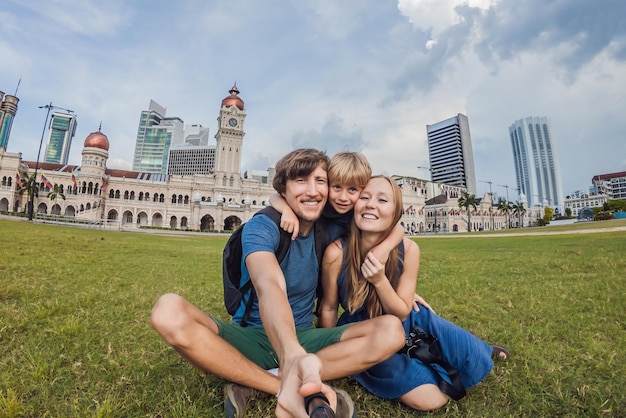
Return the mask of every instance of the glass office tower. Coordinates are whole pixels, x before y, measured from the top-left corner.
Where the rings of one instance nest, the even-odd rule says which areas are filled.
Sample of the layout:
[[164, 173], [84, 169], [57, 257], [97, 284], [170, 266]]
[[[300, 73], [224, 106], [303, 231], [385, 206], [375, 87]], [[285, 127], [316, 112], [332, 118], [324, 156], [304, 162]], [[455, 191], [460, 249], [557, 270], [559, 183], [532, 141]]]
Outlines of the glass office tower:
[[44, 157], [44, 162], [67, 164], [72, 140], [75, 134], [77, 125], [76, 116], [73, 114], [54, 112], [51, 117], [50, 121], [48, 137]]

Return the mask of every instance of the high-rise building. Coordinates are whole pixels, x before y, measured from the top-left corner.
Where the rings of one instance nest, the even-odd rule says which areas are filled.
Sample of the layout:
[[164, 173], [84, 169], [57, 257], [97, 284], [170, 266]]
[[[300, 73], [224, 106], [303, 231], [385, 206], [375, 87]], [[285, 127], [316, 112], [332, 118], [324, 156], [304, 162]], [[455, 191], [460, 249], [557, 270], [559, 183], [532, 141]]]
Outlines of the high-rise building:
[[172, 175], [182, 175], [209, 174], [213, 172], [215, 164], [215, 146], [183, 144], [181, 145], [172, 146], [169, 151], [169, 157], [167, 174]]
[[462, 114], [458, 115], [431, 125], [427, 125], [427, 132], [431, 175], [434, 182], [443, 183], [465, 187], [470, 194], [476, 194], [476, 181], [470, 132], [468, 118]]
[[16, 96], [8, 95], [5, 96], [4, 92], [0, 92], [0, 148], [7, 149], [13, 120], [16, 114], [19, 100]]
[[179, 117], [165, 117], [166, 109], [151, 99], [148, 111], [141, 111], [136, 142], [133, 164], [133, 170], [143, 172], [167, 174], [167, 169], [170, 145], [182, 144], [184, 137], [184, 123]]
[[593, 190], [594, 194], [605, 194], [611, 199], [626, 199], [626, 170], [621, 172], [617, 172], [605, 174], [597, 175], [592, 178]]
[[527, 199], [529, 206], [549, 206], [555, 209], [555, 213], [562, 213], [564, 200], [563, 201], [562, 185], [559, 167], [556, 156], [556, 150], [549, 119], [545, 117], [527, 117], [517, 121], [509, 127], [509, 131], [513, 154], [517, 188]]
[[167, 175], [182, 175], [205, 174], [213, 173], [215, 165], [215, 145], [208, 146], [209, 129], [197, 124], [186, 125], [184, 129], [184, 143], [180, 144], [172, 144], [169, 151], [167, 171]]
[[48, 136], [44, 158], [44, 162], [67, 164], [72, 140], [75, 134], [77, 123], [75, 114], [54, 112], [51, 117]]

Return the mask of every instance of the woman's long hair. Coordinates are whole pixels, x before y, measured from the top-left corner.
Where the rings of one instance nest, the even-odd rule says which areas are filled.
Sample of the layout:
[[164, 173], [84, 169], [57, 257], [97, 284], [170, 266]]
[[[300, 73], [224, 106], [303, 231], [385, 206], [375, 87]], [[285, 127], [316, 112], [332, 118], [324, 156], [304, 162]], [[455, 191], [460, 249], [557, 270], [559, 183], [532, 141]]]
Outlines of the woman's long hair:
[[[353, 219], [351, 227], [351, 232], [344, 249], [344, 262], [343, 266], [346, 272], [347, 286], [348, 311], [353, 314], [364, 305], [367, 317], [372, 318], [383, 314], [382, 307], [373, 285], [363, 278], [361, 268], [365, 256], [362, 241], [362, 233], [357, 227]], [[392, 189], [392, 196], [394, 207], [393, 216], [389, 226], [382, 234], [380, 238], [374, 245], [377, 245], [389, 236], [401, 218], [403, 210], [402, 194], [398, 185], [390, 177], [378, 175], [371, 178], [384, 178], [390, 185]], [[397, 246], [390, 254], [385, 266], [386, 277], [391, 281], [392, 287], [396, 289], [400, 271], [398, 251]]]

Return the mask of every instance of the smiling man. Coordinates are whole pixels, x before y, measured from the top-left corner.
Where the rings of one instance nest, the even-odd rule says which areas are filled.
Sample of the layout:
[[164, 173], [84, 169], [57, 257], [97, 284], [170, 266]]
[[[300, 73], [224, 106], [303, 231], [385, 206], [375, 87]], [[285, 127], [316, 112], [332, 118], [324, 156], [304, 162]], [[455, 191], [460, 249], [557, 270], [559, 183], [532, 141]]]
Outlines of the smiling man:
[[[299, 218], [299, 236], [290, 243], [288, 253], [279, 264], [275, 252], [281, 239], [277, 224], [264, 214], [256, 215], [245, 224], [242, 235], [242, 284], [251, 279], [254, 289], [243, 300], [231, 323], [226, 323], [202, 311], [178, 295], [167, 294], [159, 298], [152, 311], [151, 322], [156, 331], [184, 357], [198, 368], [233, 382], [226, 386], [225, 408], [227, 417], [243, 417], [249, 400], [263, 392], [278, 396], [276, 412], [277, 417], [308, 417], [303, 401], [306, 396], [322, 392], [339, 418], [357, 416], [350, 397], [344, 391], [336, 391], [321, 382], [355, 374], [389, 357], [404, 345], [404, 332], [399, 319], [385, 315], [373, 319], [341, 327], [324, 329], [315, 328], [313, 311], [320, 267], [315, 252], [315, 223], [319, 218], [328, 196], [327, 168], [330, 161], [325, 153], [312, 149], [299, 149], [288, 154], [277, 163], [273, 186]], [[240, 326], [247, 301], [251, 297], [255, 299], [246, 321], [248, 326]], [[280, 368], [280, 378], [265, 370]]]

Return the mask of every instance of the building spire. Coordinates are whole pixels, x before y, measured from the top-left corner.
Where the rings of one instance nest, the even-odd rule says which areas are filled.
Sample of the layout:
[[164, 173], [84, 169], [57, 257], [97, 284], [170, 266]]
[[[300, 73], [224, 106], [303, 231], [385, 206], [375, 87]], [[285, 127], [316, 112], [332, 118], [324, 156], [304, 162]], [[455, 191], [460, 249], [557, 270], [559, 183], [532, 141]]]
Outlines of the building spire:
[[14, 96], [18, 97], [17, 96], [17, 94], [21, 81], [21, 77], [22, 79], [21, 75], [18, 81]]

